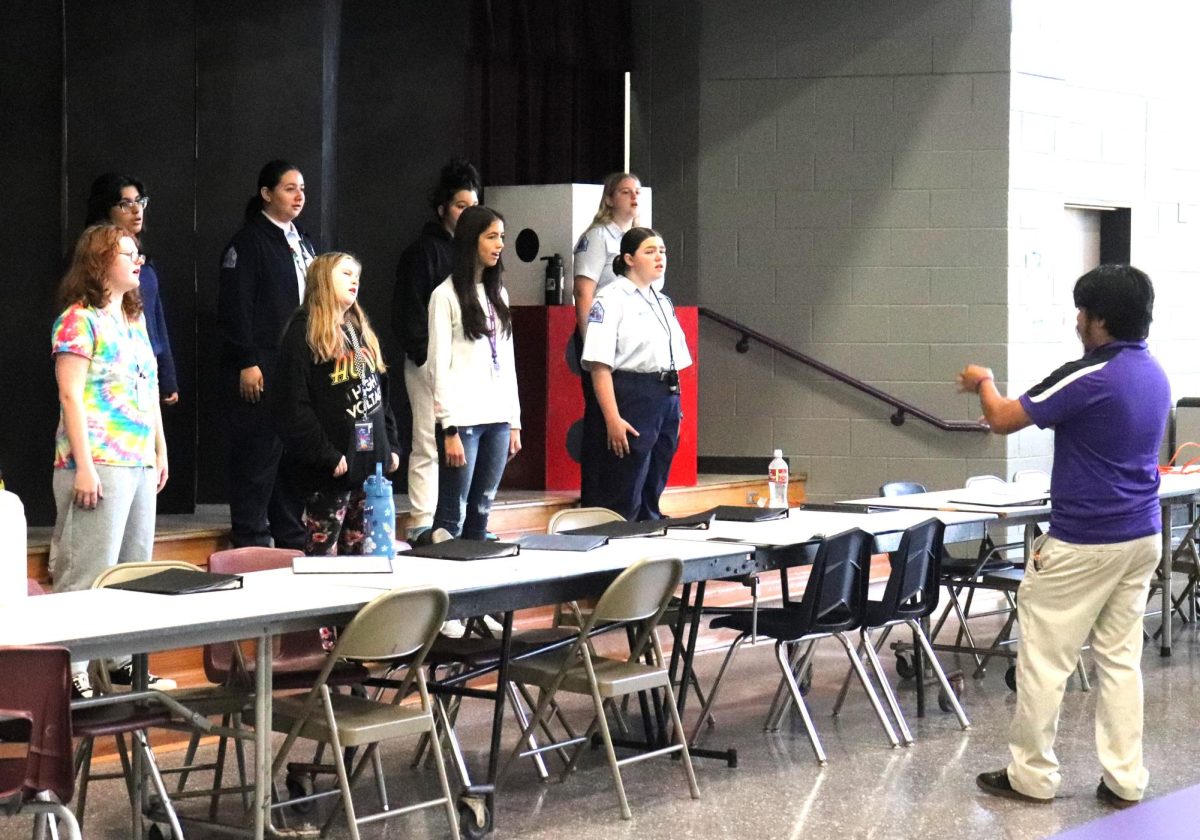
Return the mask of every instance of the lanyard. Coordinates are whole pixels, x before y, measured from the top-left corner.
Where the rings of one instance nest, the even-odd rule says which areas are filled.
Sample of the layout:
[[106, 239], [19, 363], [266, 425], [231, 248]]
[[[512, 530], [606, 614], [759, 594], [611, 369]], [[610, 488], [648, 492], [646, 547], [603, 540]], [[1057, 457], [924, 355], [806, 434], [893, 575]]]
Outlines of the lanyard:
[[355, 377], [361, 380], [364, 374], [366, 365], [365, 360], [365, 353], [358, 336], [351, 324], [343, 324], [343, 329], [353, 352], [352, 370]]
[[488, 300], [489, 326], [488, 339], [490, 347], [493, 370], [497, 371], [501, 370], [498, 358], [496, 327], [496, 317], [494, 308], [489, 298]]
[[657, 305], [657, 311], [655, 305], [639, 293], [642, 298], [650, 309], [656, 321], [665, 330], [668, 340], [668, 347], [670, 364], [669, 369], [673, 371], [676, 369], [673, 353], [673, 338], [670, 326], [670, 318], [666, 314], [660, 298], [656, 291], [651, 286], [650, 291]]

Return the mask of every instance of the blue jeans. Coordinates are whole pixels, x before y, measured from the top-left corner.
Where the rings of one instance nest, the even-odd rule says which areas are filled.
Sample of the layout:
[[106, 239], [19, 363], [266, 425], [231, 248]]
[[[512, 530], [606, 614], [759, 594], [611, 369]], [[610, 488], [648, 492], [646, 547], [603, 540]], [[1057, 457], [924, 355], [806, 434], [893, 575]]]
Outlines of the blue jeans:
[[439, 426], [436, 436], [439, 467], [438, 498], [432, 528], [445, 528], [452, 536], [480, 540], [485, 538], [491, 507], [507, 461], [510, 436], [510, 427], [508, 422], [459, 427], [459, 434], [467, 463], [463, 467], [452, 468], [445, 466], [444, 436]]

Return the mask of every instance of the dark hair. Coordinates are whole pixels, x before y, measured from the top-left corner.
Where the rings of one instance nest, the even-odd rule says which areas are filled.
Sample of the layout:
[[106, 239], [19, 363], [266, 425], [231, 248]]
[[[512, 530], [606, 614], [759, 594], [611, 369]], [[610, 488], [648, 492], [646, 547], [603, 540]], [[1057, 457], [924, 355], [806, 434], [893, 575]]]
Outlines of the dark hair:
[[[475, 288], [475, 271], [478, 259], [478, 241], [494, 221], [505, 221], [498, 212], [482, 205], [465, 208], [459, 218], [453, 243], [453, 269], [451, 281], [461, 309], [464, 334], [473, 341], [490, 334], [488, 320], [479, 302]], [[509, 308], [501, 297], [503, 262], [499, 260], [495, 267], [484, 267], [482, 281], [486, 295], [504, 332], [511, 333], [511, 320]]]
[[284, 159], [275, 159], [264, 165], [259, 173], [256, 191], [247, 204], [244, 215], [246, 220], [250, 220], [264, 208], [260, 192], [262, 188], [273, 190], [280, 182], [285, 174], [290, 171], [300, 171], [300, 167]]
[[1102, 320], [1109, 335], [1118, 340], [1139, 340], [1147, 338], [1153, 316], [1154, 290], [1149, 276], [1137, 268], [1123, 264], [1109, 264], [1099, 266], [1080, 277], [1074, 286], [1073, 295], [1075, 307], [1084, 311], [1088, 317]]
[[661, 237], [659, 233], [648, 227], [633, 227], [623, 235], [620, 244], [620, 252], [614, 259], [612, 265], [613, 272], [619, 276], [626, 276], [628, 267], [624, 259], [624, 255], [634, 255], [645, 240], [652, 237]]
[[123, 200], [121, 193], [124, 188], [134, 186], [140, 196], [145, 194], [143, 183], [136, 178], [115, 172], [109, 172], [99, 176], [93, 181], [87, 201], [85, 226], [110, 222], [109, 211]]
[[[86, 227], [76, 244], [70, 265], [59, 286], [59, 299], [64, 308], [79, 303], [99, 309], [109, 304], [112, 295], [105, 283], [106, 275], [113, 260], [119, 251], [120, 239], [130, 236], [123, 229], [111, 223], [106, 222]], [[122, 302], [122, 309], [128, 317], [134, 317], [143, 310], [139, 293], [136, 289], [125, 293]]]
[[464, 158], [454, 158], [442, 168], [438, 181], [428, 194], [429, 205], [437, 216], [439, 209], [448, 205], [459, 191], [466, 190], [474, 191], [482, 202], [482, 187], [480, 175], [476, 167]]

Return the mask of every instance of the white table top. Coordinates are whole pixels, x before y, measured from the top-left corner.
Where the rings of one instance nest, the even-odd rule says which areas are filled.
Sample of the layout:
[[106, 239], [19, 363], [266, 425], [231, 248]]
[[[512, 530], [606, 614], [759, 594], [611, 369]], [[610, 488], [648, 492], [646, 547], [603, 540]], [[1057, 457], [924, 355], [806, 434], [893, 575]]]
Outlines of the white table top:
[[898, 546], [901, 533], [906, 529], [933, 516], [940, 519], [949, 526], [976, 526], [965, 529], [958, 539], [977, 539], [982, 537], [984, 524], [997, 518], [994, 512], [972, 512], [909, 510], [882, 511], [870, 513], [815, 511], [792, 508], [787, 518], [755, 523], [714, 521], [708, 529], [670, 529], [668, 534], [671, 538], [690, 541], [737, 540], [757, 546], [787, 546], [811, 541], [852, 528], [859, 528], [876, 536], [876, 546], [879, 551], [893, 550]]
[[470, 615], [481, 597], [495, 600], [488, 609], [510, 609], [555, 601], [539, 599], [553, 594], [562, 581], [583, 581], [580, 585], [593, 586], [587, 575], [610, 576], [641, 556], [679, 556], [695, 579], [726, 574], [726, 565], [749, 564], [753, 552], [745, 546], [729, 544], [699, 544], [661, 538], [619, 540], [588, 553], [524, 551], [517, 557], [467, 562], [397, 557], [392, 574], [294, 575], [289, 568], [243, 575], [243, 589], [171, 596], [107, 589], [64, 593], [28, 598], [0, 607], [0, 645], [63, 644], [80, 658], [155, 651], [274, 634], [348, 619], [381, 591], [404, 586], [437, 585], [450, 593], [452, 615]]
[[[1048, 519], [1052, 509], [1050, 502], [1038, 505], [982, 505], [969, 503], [972, 497], [985, 493], [999, 501], [1006, 495], [1019, 499], [1035, 495], [1044, 488], [1033, 482], [987, 484], [982, 487], [960, 488], [893, 497], [880, 497], [852, 500], [854, 504], [866, 504], [946, 512], [989, 512], [1004, 520], [1035, 521]], [[1172, 473], [1162, 476], [1159, 492], [1159, 499], [1168, 504], [1183, 503], [1200, 494], [1200, 473], [1187, 475]]]

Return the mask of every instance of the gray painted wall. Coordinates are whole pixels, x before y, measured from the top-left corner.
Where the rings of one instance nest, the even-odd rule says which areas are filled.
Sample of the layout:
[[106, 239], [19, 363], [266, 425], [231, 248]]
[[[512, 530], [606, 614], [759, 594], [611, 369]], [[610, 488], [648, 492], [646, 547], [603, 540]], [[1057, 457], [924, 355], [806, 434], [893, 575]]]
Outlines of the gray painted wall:
[[[1196, 138], [1184, 67], [1171, 67], [1158, 38], [1183, 7], [1168, 2], [1137, 27], [1074, 2], [1035, 4], [965, 0], [722, 3], [655, 0], [642, 37], [651, 59], [635, 73], [635, 113], [650, 116], [634, 147], [633, 168], [650, 163], [659, 225], [676, 241], [667, 278], [677, 299], [713, 308], [949, 420], [976, 419], [977, 399], [954, 394], [953, 376], [968, 360], [989, 364], [1014, 395], [1080, 351], [1072, 334], [1071, 276], [1055, 273], [1068, 236], [1062, 203], [1101, 200], [1134, 208], [1133, 260], [1155, 276], [1160, 298], [1154, 341], [1181, 395], [1200, 373], [1186, 315], [1184, 289], [1200, 267], [1190, 226], [1200, 217], [1194, 156], [1170, 132]], [[739, 355], [728, 330], [702, 322], [700, 454], [762, 457], [779, 446], [808, 477], [808, 493], [817, 499], [872, 494], [883, 481], [900, 477], [943, 488], [972, 475], [1049, 465], [1051, 435], [1033, 430], [1009, 439], [941, 432], [915, 421], [893, 428], [885, 407], [759, 346]], [[671, 194], [680, 195], [684, 210], [672, 212]]]

